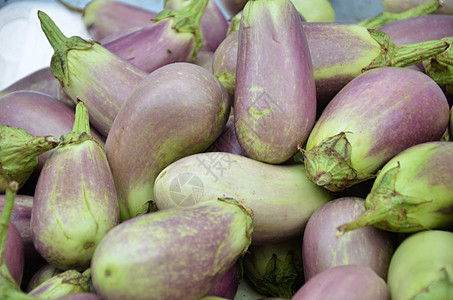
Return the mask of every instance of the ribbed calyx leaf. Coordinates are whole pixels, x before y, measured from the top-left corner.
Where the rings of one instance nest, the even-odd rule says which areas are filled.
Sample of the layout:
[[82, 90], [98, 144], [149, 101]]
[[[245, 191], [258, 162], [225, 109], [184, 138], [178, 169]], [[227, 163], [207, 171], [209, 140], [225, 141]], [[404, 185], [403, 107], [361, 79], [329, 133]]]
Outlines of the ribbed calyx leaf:
[[38, 163], [38, 156], [41, 154], [58, 146], [60, 142], [60, 139], [50, 136], [33, 136], [21, 128], [2, 125], [0, 129], [0, 191], [4, 192], [6, 189], [10, 181], [16, 181], [21, 186], [25, 183], [34, 170]]
[[308, 177], [312, 182], [333, 192], [341, 191], [356, 184], [375, 177], [375, 174], [368, 174], [354, 169], [351, 160], [351, 145], [348, 140], [345, 132], [340, 133], [327, 139], [320, 144], [308, 150], [301, 149], [304, 159], [304, 163]]
[[446, 94], [453, 95], [453, 48], [452, 44], [453, 42], [453, 37], [441, 39], [446, 42], [450, 44], [447, 49], [443, 52], [430, 59], [423, 61], [423, 65], [425, 69], [426, 74], [432, 78], [443, 90]]
[[153, 20], [155, 23], [163, 20], [168, 18], [172, 18], [174, 19], [172, 28], [178, 32], [187, 33], [191, 33], [194, 35], [196, 44], [194, 50], [193, 57], [195, 58], [198, 51], [201, 47], [203, 43], [203, 36], [201, 31], [200, 24], [201, 18], [204, 12], [209, 0], [192, 0], [189, 4], [178, 10], [165, 9], [156, 16]]
[[81, 39], [81, 37], [75, 36], [69, 38], [64, 35], [48, 15], [42, 11], [38, 11], [38, 17], [41, 23], [41, 27], [55, 52], [52, 57], [51, 62], [51, 70], [53, 74], [60, 82], [64, 86], [69, 86], [68, 52], [71, 50], [87, 50], [93, 47], [97, 43], [94, 41]]

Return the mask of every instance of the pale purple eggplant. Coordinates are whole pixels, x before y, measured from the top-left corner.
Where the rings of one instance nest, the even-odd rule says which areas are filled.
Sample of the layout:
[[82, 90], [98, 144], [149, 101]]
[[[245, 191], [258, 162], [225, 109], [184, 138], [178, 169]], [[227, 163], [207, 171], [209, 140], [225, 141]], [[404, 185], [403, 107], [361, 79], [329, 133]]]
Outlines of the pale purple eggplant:
[[[215, 0], [209, 0], [207, 5], [204, 11], [200, 21], [200, 28], [202, 33], [203, 39], [203, 43], [200, 50], [211, 51], [215, 51], [218, 46], [223, 40], [226, 36], [229, 24], [226, 18], [223, 13], [220, 9]], [[169, 9], [178, 10], [182, 8], [186, 5], [192, 1], [190, 0], [164, 0], [164, 8]]]
[[39, 10], [38, 15], [41, 22], [41, 26], [47, 38], [56, 52], [52, 57], [51, 68], [54, 75], [60, 82], [68, 96], [76, 103], [80, 100], [85, 102], [90, 112], [90, 121], [97, 131], [103, 136], [107, 136], [112, 123], [123, 103], [134, 87], [145, 78], [146, 73], [131, 63], [110, 52], [95, 41], [85, 40], [76, 36], [68, 38], [61, 32], [48, 15]]
[[63, 272], [64, 271], [48, 263], [40, 267], [33, 275], [29, 280], [25, 289], [26, 293], [31, 291], [44, 282], [53, 277]]
[[237, 292], [240, 279], [243, 277], [242, 263], [238, 260], [222, 277], [205, 295], [204, 297], [210, 296], [213, 297], [219, 297], [233, 300]]
[[239, 155], [246, 156], [245, 152], [240, 145], [237, 139], [236, 134], [234, 127], [234, 117], [235, 116], [231, 115], [228, 120], [222, 133], [206, 151], [207, 152], [225, 152]]
[[107, 299], [142, 299], [177, 300], [198, 299], [205, 295], [245, 252], [250, 244], [253, 225], [251, 210], [239, 204], [234, 199], [220, 199], [185, 207], [180, 207], [151, 213], [136, 217], [123, 222], [111, 230], [100, 243], [94, 254], [91, 266], [93, 286], [98, 294]]
[[242, 11], [248, 1], [249, 0], [220, 0], [220, 3], [228, 15], [233, 16]]
[[158, 68], [171, 63], [180, 62], [189, 62], [195, 60], [197, 53], [203, 42], [203, 38], [200, 27], [200, 20], [209, 0], [192, 0], [190, 3], [181, 9], [177, 10], [166, 9], [153, 19], [153, 22], [145, 26], [138, 30], [112, 41], [102, 44], [105, 48], [131, 63], [145, 72], [150, 73]]
[[154, 181], [162, 169], [174, 161], [191, 154], [205, 151], [220, 135], [229, 117], [231, 104], [227, 92], [213, 74], [201, 67], [191, 63], [174, 63], [160, 68], [147, 76], [135, 89], [131, 94], [115, 120], [105, 145], [108, 158], [113, 174], [118, 195], [121, 219], [125, 220], [136, 216], [148, 211], [148, 205], [154, 197], [153, 192]]
[[22, 280], [24, 271], [24, 253], [23, 242], [20, 234], [17, 228], [13, 222], [10, 222], [7, 228], [6, 240], [5, 242], [4, 257], [7, 268], [11, 275], [18, 285], [21, 285]]
[[248, 156], [259, 161], [277, 164], [287, 160], [297, 153], [297, 144], [305, 142], [315, 121], [316, 113], [316, 92], [311, 57], [300, 16], [291, 1], [269, 0], [248, 2], [243, 10], [238, 40], [238, 54], [236, 72], [236, 81], [234, 99], [234, 117], [236, 134], [239, 142]]
[[212, 61], [214, 53], [215, 52], [202, 50], [197, 53], [196, 61], [192, 62], [204, 68], [210, 72], [212, 72]]
[[[404, 12], [421, 4], [429, 2], [431, 0], [383, 0], [382, 3], [384, 11], [396, 13]], [[453, 0], [443, 0], [440, 8], [435, 12], [438, 14], [453, 14]]]
[[35, 298], [48, 299], [58, 299], [64, 296], [75, 293], [89, 292], [90, 287], [91, 271], [92, 270], [88, 269], [82, 273], [76, 270], [71, 269], [62, 272], [50, 278], [39, 285], [29, 292], [27, 294]]
[[371, 268], [358, 265], [344, 265], [330, 268], [318, 274], [305, 283], [297, 292], [291, 300], [323, 300], [327, 299], [344, 300], [390, 300], [390, 296], [389, 289], [385, 281], [374, 272]]
[[39, 176], [35, 191], [31, 221], [32, 237], [36, 248], [43, 258], [50, 263], [63, 270], [73, 269], [84, 270], [89, 266], [91, 258], [97, 245], [107, 232], [119, 223], [118, 206], [113, 178], [104, 149], [100, 144], [91, 137], [88, 120], [89, 116], [84, 103], [80, 102], [76, 107], [74, 127], [71, 133], [63, 136], [63, 141], [48, 158]]
[[453, 226], [453, 200], [451, 196], [453, 192], [453, 143], [448, 141], [437, 141], [417, 144], [397, 154], [380, 169], [372, 188], [365, 201], [366, 211], [355, 219], [337, 227], [339, 237], [346, 232], [370, 225], [385, 230], [395, 232], [416, 232], [429, 229], [441, 229]]
[[141, 30], [143, 27], [144, 26], [140, 26], [136, 27], [133, 27], [124, 29], [111, 34], [98, 41], [101, 45], [105, 45], [106, 44], [114, 41], [121, 38], [122, 37], [130, 34], [137, 31]]
[[28, 91], [28, 90], [40, 92], [48, 95], [66, 104], [71, 107], [75, 107], [75, 103], [67, 95], [63, 89], [59, 81], [55, 77], [52, 73], [50, 67], [45, 67], [34, 72], [20, 79], [4, 89], [0, 93], [0, 98], [12, 92], [24, 90]]
[[375, 173], [388, 161], [398, 153], [416, 144], [439, 140], [447, 129], [449, 116], [449, 106], [444, 93], [436, 83], [424, 73], [406, 68], [384, 67], [368, 71], [358, 76], [345, 86], [332, 100], [324, 110], [315, 125], [302, 152], [304, 156], [304, 162], [309, 180], [332, 191], [340, 191], [361, 182], [375, 177]]
[[219, 46], [214, 53], [212, 60], [212, 72], [219, 80], [226, 89], [231, 98], [234, 99], [234, 94], [236, 78], [237, 52], [238, 54], [238, 42], [239, 32], [235, 31], [226, 37], [222, 43]]
[[304, 231], [302, 247], [302, 257], [304, 268], [305, 279], [308, 280], [325, 270], [334, 266], [356, 264], [370, 267], [378, 275], [386, 281], [388, 268], [393, 252], [393, 246], [390, 234], [372, 226], [368, 226], [352, 232], [346, 233], [349, 235], [344, 239], [336, 237], [336, 228], [342, 224], [353, 220], [365, 212], [365, 199], [354, 197], [344, 197], [335, 199], [327, 203], [317, 210], [310, 218]]
[[84, 7], [82, 17], [87, 30], [93, 39], [97, 40], [101, 40], [109, 35], [122, 30], [133, 27], [144, 26], [152, 22], [152, 19], [158, 15], [158, 12], [152, 11], [123, 1], [109, 0], [92, 0]]
[[72, 293], [58, 298], [58, 300], [102, 300], [102, 298], [98, 295], [94, 293], [84, 292], [80, 293]]

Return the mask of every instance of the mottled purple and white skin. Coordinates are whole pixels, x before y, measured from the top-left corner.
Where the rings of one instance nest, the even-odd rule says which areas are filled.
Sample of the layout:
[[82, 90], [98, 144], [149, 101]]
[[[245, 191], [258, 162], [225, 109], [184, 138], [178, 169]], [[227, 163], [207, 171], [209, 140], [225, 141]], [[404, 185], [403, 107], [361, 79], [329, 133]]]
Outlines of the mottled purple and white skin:
[[[415, 7], [419, 5], [431, 1], [429, 0], [383, 0], [382, 3], [385, 12], [386, 11], [395, 13], [399, 13]], [[436, 14], [453, 14], [453, 0], [443, 0], [440, 8], [436, 12]]]
[[207, 152], [225, 152], [239, 155], [246, 156], [245, 152], [242, 148], [237, 139], [236, 134], [234, 127], [234, 117], [235, 116], [231, 115], [228, 120], [222, 133], [206, 151]]
[[238, 51], [236, 74], [236, 84], [234, 96], [234, 107], [235, 127], [238, 140], [248, 157], [264, 162], [276, 164], [286, 161], [297, 153], [297, 144], [304, 144], [314, 124], [316, 115], [316, 90], [312, 62], [300, 15], [290, 0], [265, 0], [263, 1], [249, 1], [244, 8], [239, 30]]
[[133, 91], [113, 123], [111, 132], [107, 138], [105, 146], [110, 166], [112, 170], [118, 195], [121, 219], [126, 220], [148, 211], [148, 202], [154, 198], [153, 191], [154, 182], [160, 171], [174, 161], [191, 154], [205, 151], [220, 135], [229, 117], [231, 104], [227, 92], [213, 74], [201, 67], [191, 63], [175, 63], [160, 68], [152, 73]]
[[374, 272], [371, 268], [357, 265], [344, 265], [330, 268], [318, 274], [306, 282], [297, 292], [291, 300], [323, 300], [327, 299], [346, 300], [390, 300], [389, 289], [385, 281]]
[[305, 279], [309, 280], [317, 274], [327, 269], [335, 266], [353, 264], [361, 265], [369, 267], [385, 280], [387, 277], [388, 268], [393, 251], [393, 247], [390, 235], [386, 232], [372, 226], [368, 226], [348, 233], [340, 237], [336, 237], [336, 229], [339, 225], [353, 220], [365, 212], [365, 199], [352, 197], [344, 197], [335, 199], [327, 203], [317, 210], [310, 218], [305, 228], [302, 246], [302, 257], [304, 268]]
[[1, 91], [0, 92], [0, 98], [12, 92], [24, 90], [29, 90], [43, 93], [48, 95], [70, 106], [71, 107], [75, 107], [75, 103], [67, 95], [59, 82], [52, 73], [50, 67], [45, 67], [29, 74], [21, 79], [13, 83]]
[[212, 66], [212, 70], [214, 75], [219, 79], [222, 84], [226, 89], [231, 98], [234, 99], [234, 94], [236, 78], [237, 53], [238, 51], [238, 38], [239, 34], [237, 30], [227, 36], [224, 40], [218, 47], [214, 53], [213, 57]]
[[242, 278], [242, 269], [239, 261], [238, 260], [222, 277], [205, 295], [205, 297], [210, 296], [220, 297], [226, 299], [234, 299], [238, 289], [240, 279]]
[[158, 13], [123, 1], [101, 0], [93, 0], [86, 5], [83, 11], [83, 21], [89, 33], [93, 39], [98, 40], [102, 39], [113, 33], [129, 28], [138, 26], [142, 27], [152, 22], [152, 20]]
[[24, 269], [24, 251], [23, 244], [20, 233], [14, 223], [10, 222], [8, 225], [5, 244], [4, 257], [7, 268], [12, 277], [17, 283], [20, 286], [23, 277]]
[[92, 282], [97, 293], [107, 299], [146, 299], [175, 300], [198, 299], [205, 295], [245, 252], [250, 244], [252, 225], [251, 210], [229, 200], [216, 200], [185, 207], [174, 208], [142, 215], [123, 222], [111, 230], [100, 243], [94, 254], [91, 266]]

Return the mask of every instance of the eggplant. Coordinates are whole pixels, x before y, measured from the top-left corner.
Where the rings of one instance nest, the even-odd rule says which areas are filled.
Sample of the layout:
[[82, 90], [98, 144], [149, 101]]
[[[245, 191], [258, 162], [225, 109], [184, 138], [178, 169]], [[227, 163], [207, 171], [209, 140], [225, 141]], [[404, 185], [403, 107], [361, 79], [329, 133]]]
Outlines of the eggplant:
[[236, 78], [237, 52], [238, 54], [238, 42], [239, 32], [235, 31], [226, 37], [218, 47], [214, 53], [212, 59], [212, 72], [219, 80], [226, 89], [231, 98], [234, 99], [234, 94]]
[[134, 87], [145, 78], [146, 73], [136, 66], [112, 53], [98, 43], [75, 36], [68, 38], [62, 33], [48, 15], [41, 11], [37, 12], [44, 33], [55, 51], [51, 63], [51, 70], [55, 77], [59, 80], [65, 91], [76, 104], [78, 100], [85, 102], [90, 112], [90, 121], [97, 131], [103, 136], [107, 136], [112, 123], [123, 103]]
[[222, 277], [205, 295], [204, 297], [218, 297], [228, 299], [234, 299], [235, 295], [236, 295], [240, 279], [243, 277], [243, 272], [242, 263], [239, 259]]
[[102, 298], [113, 299], [164, 299], [179, 300], [199, 299], [209, 291], [216, 283], [236, 262], [246, 251], [250, 243], [253, 228], [252, 213], [250, 209], [239, 204], [233, 199], [219, 199], [219, 200], [154, 212], [133, 218], [123, 222], [110, 231], [96, 248], [91, 265], [93, 287]]
[[63, 142], [52, 152], [41, 171], [36, 187], [30, 225], [32, 230], [32, 238], [36, 248], [43, 258], [50, 263], [63, 270], [73, 269], [78, 270], [84, 270], [90, 265], [90, 261], [95, 249], [100, 241], [108, 231], [119, 223], [119, 214], [115, 188], [112, 174], [103, 147], [91, 137], [89, 129], [89, 114], [83, 102], [79, 102], [76, 107], [74, 127], [71, 133], [63, 136]]
[[206, 151], [207, 152], [225, 152], [239, 155], [246, 156], [245, 152], [240, 145], [237, 139], [235, 130], [234, 125], [234, 117], [235, 116], [231, 115], [228, 120], [222, 133]]
[[453, 275], [453, 258], [451, 254], [453, 253], [453, 233], [449, 231], [435, 230], [429, 230], [416, 233], [411, 235], [402, 241], [396, 250], [390, 263], [388, 278], [388, 284], [391, 296], [393, 300], [409, 299], [449, 299], [453, 294], [453, 283], [451, 279]]
[[316, 113], [316, 91], [310, 54], [299, 14], [290, 0], [249, 1], [244, 8], [239, 31], [238, 50], [236, 73], [236, 84], [234, 98], [234, 119], [237, 138], [248, 157], [264, 162], [276, 164], [286, 161], [297, 153], [297, 144], [306, 140], [315, 121]]
[[24, 272], [24, 251], [23, 242], [20, 234], [17, 228], [12, 221], [10, 222], [7, 228], [6, 238], [4, 252], [4, 260], [9, 272], [13, 278], [19, 286], [21, 285]]
[[154, 190], [154, 201], [159, 211], [174, 207], [191, 205], [195, 203], [210, 201], [219, 197], [232, 197], [243, 205], [251, 208], [254, 213], [254, 231], [251, 243], [255, 245], [281, 242], [301, 234], [311, 214], [325, 203], [332, 199], [330, 193], [323, 188], [317, 186], [307, 179], [303, 165], [299, 164], [291, 165], [276, 165], [268, 164], [238, 155], [222, 152], [206, 152], [192, 155], [179, 159], [162, 170], [155, 181]]
[[111, 131], [107, 138], [105, 146], [109, 163], [113, 174], [118, 195], [118, 200], [121, 220], [126, 220], [141, 214], [148, 212], [150, 201], [154, 199], [153, 190], [154, 181], [162, 169], [176, 160], [188, 155], [205, 151], [220, 135], [229, 117], [231, 104], [228, 95], [223, 87], [213, 74], [201, 67], [191, 63], [175, 63], [160, 68], [147, 76], [133, 91], [120, 111], [112, 126]]
[[33, 275], [28, 282], [25, 291], [29, 292], [31, 291], [44, 282], [53, 277], [63, 272], [63, 271], [52, 265], [47, 263], [38, 269]]
[[318, 274], [309, 280], [297, 291], [292, 300], [322, 300], [326, 299], [347, 300], [390, 300], [389, 288], [384, 280], [380, 277], [369, 267], [357, 265], [343, 265], [330, 268]]
[[309, 180], [332, 191], [341, 191], [360, 182], [376, 177], [375, 173], [389, 160], [398, 153], [414, 145], [426, 142], [440, 140], [448, 125], [449, 107], [445, 95], [438, 85], [429, 77], [421, 72], [406, 68], [384, 67], [365, 72], [354, 79], [343, 88], [326, 107], [317, 121], [302, 152], [304, 156], [304, 162]]
[[[426, 73], [429, 76], [442, 88], [446, 95], [453, 96], [453, 46], [450, 46], [446, 51], [428, 59], [422, 62]], [[448, 38], [444, 38], [444, 40], [453, 41], [453, 36]]]
[[171, 63], [180, 62], [191, 62], [195, 60], [197, 54], [203, 43], [203, 36], [200, 27], [200, 20], [209, 0], [192, 0], [189, 4], [178, 10], [165, 9], [156, 16], [151, 23], [138, 30], [102, 45], [107, 49], [145, 72], [150, 73], [158, 68]]
[[297, 10], [306, 22], [335, 22], [335, 12], [329, 0], [291, 0]]
[[[201, 46], [200, 50], [209, 51], [215, 51], [218, 46], [223, 40], [226, 36], [229, 24], [226, 18], [221, 10], [217, 4], [215, 0], [209, 0], [203, 13], [200, 20], [200, 27], [203, 38], [203, 43]], [[164, 8], [167, 9], [179, 10], [192, 1], [190, 0], [164, 0]]]
[[233, 16], [242, 11], [248, 1], [249, 0], [221, 0], [219, 1], [225, 11], [227, 15], [232, 16]]
[[212, 51], [202, 50], [197, 53], [196, 61], [192, 62], [204, 68], [210, 72], [212, 72], [212, 59], [214, 54]]
[[109, 35], [122, 30], [133, 27], [144, 26], [152, 22], [152, 19], [158, 15], [158, 12], [152, 11], [123, 1], [109, 0], [90, 0], [83, 9], [82, 17], [86, 28], [91, 37], [96, 40], [101, 40]]
[[80, 271], [70, 269], [62, 272], [50, 278], [39, 285], [29, 292], [27, 294], [35, 298], [48, 299], [58, 299], [66, 295], [75, 293], [88, 292], [90, 288], [91, 269], [88, 269], [82, 273], [78, 272]]
[[376, 178], [371, 191], [366, 198], [365, 203], [367, 211], [353, 221], [340, 225], [337, 229], [337, 235], [368, 225], [372, 225], [381, 229], [394, 232], [415, 232], [430, 229], [439, 229], [453, 225], [453, 212], [451, 208], [453, 204], [452, 194], [453, 190], [453, 174], [451, 173], [453, 161], [452, 156], [453, 143], [446, 141], [420, 143], [407, 149], [394, 157], [382, 167]]
[[43, 93], [64, 103], [71, 107], [75, 107], [75, 104], [69, 96], [65, 92], [60, 83], [55, 77], [52, 73], [50, 67], [44, 67], [44, 68], [37, 70], [11, 84], [0, 92], [0, 98], [10, 93], [18, 91], [34, 91]]
[[453, 141], [453, 108], [451, 108], [450, 111], [450, 116], [448, 132], [449, 132], [449, 140], [452, 141]]
[[[431, 0], [383, 0], [382, 3], [384, 11], [398, 13], [406, 11], [419, 5], [423, 3], [429, 2]], [[443, 0], [440, 8], [435, 12], [438, 14], [453, 14], [453, 1], [449, 0]]]
[[80, 293], [72, 293], [58, 298], [58, 300], [101, 300], [100, 296], [94, 293], [84, 292]]
[[302, 246], [302, 256], [305, 279], [309, 280], [323, 271], [334, 266], [355, 264], [369, 267], [378, 275], [386, 281], [389, 264], [393, 253], [393, 245], [391, 236], [389, 233], [372, 226], [368, 226], [352, 232], [346, 233], [349, 235], [341, 238], [336, 238], [336, 228], [343, 223], [353, 220], [365, 212], [365, 199], [356, 197], [344, 197], [337, 198], [325, 204], [314, 213], [310, 218], [304, 232]]

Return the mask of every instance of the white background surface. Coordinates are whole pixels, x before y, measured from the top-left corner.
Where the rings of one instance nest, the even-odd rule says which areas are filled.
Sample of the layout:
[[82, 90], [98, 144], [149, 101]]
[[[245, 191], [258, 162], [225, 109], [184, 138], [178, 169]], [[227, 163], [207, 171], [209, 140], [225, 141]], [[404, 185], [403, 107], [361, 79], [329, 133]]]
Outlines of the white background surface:
[[[66, 36], [78, 35], [84, 38], [90, 38], [83, 24], [81, 14], [68, 9], [56, 0], [0, 0], [0, 90], [8, 86], [23, 77], [37, 70], [49, 65], [53, 50], [41, 29], [36, 11], [41, 10], [47, 13]], [[371, 17], [382, 11], [382, 0], [330, 0], [335, 11], [337, 22], [346, 22], [355, 23], [365, 18]], [[157, 11], [163, 8], [164, 0], [120, 0], [142, 7]], [[83, 8], [90, 0], [66, 0], [67, 3]], [[220, 7], [222, 0], [216, 0]]]

